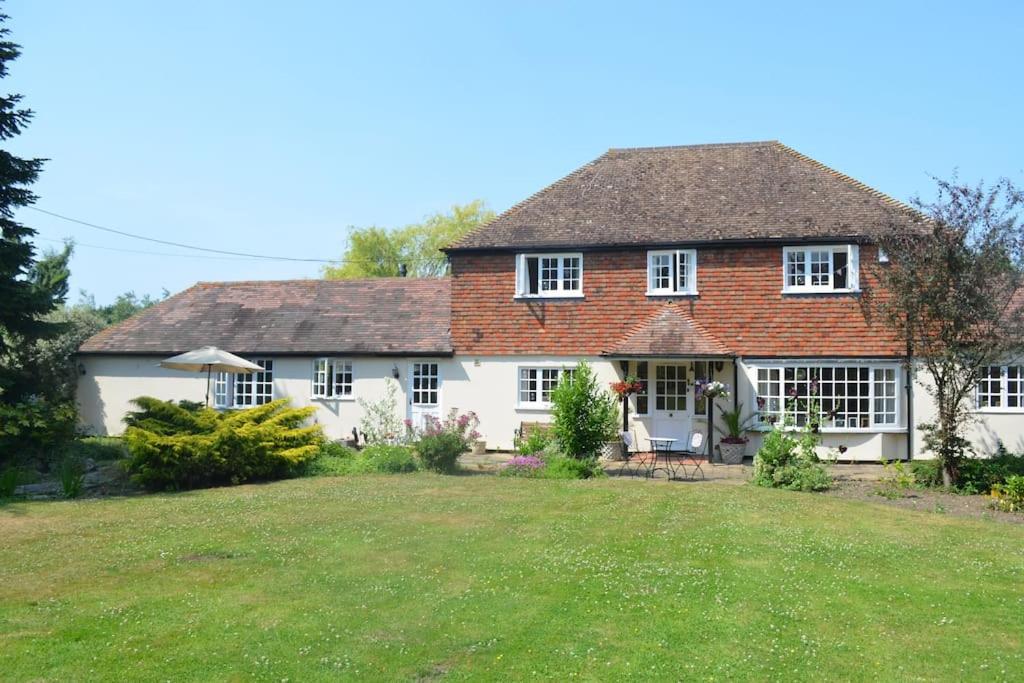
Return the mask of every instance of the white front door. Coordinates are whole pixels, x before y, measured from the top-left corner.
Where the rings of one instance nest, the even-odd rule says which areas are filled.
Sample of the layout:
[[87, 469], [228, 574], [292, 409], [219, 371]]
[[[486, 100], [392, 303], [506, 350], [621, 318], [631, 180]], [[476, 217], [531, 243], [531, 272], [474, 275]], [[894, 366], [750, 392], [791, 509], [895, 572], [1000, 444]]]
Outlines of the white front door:
[[438, 361], [418, 361], [411, 363], [408, 378], [408, 389], [409, 407], [408, 416], [415, 428], [421, 429], [425, 427], [425, 420], [428, 415], [440, 420], [441, 416], [441, 379]]
[[686, 447], [692, 425], [693, 407], [688, 387], [688, 365], [680, 364], [658, 364], [654, 366], [652, 432], [650, 436], [662, 438], [676, 438], [673, 449], [682, 449]]

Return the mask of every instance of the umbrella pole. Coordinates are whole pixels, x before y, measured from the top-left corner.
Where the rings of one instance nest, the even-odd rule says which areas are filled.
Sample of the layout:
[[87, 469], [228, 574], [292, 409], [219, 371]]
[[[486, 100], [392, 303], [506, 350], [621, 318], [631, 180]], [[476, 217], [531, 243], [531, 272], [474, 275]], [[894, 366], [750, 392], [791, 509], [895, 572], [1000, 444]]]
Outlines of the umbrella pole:
[[210, 381], [212, 366], [208, 364], [208, 372], [206, 390], [206, 395], [205, 399], [206, 407], [209, 408], [209, 395]]

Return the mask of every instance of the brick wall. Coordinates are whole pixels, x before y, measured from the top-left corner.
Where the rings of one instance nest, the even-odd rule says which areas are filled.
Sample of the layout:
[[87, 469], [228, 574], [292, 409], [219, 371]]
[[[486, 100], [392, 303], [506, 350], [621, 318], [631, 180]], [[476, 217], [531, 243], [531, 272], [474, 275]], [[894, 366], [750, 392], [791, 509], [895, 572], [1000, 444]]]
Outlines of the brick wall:
[[[457, 354], [497, 355], [538, 353], [556, 355], [597, 354], [609, 348], [629, 330], [662, 307], [668, 299], [646, 296], [646, 249], [584, 253], [583, 299], [515, 301], [515, 256], [511, 254], [452, 254], [452, 337]], [[697, 297], [679, 297], [691, 315], [734, 351], [742, 356], [899, 356], [903, 348], [878, 320], [870, 324], [858, 295], [844, 294], [782, 295], [782, 246], [698, 250]], [[862, 290], [870, 292], [876, 283], [877, 251], [872, 245], [860, 247], [860, 280]]]

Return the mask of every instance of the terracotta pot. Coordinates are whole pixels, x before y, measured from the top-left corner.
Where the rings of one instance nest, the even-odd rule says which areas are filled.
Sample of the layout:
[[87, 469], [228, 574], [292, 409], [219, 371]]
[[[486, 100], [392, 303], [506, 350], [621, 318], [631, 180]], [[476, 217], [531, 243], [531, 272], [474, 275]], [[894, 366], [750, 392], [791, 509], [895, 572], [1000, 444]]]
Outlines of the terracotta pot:
[[723, 464], [742, 464], [746, 446], [746, 442], [736, 443], [720, 442], [719, 447], [720, 453]]

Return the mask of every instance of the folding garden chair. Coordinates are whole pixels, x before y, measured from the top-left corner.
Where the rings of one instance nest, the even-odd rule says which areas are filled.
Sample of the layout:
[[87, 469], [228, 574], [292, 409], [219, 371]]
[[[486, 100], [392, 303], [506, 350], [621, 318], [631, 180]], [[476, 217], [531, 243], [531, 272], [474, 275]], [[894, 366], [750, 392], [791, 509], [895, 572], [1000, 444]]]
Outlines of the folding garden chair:
[[[701, 461], [703, 458], [702, 450], [705, 440], [705, 435], [699, 431], [691, 432], [687, 448], [678, 452], [678, 459], [672, 473], [674, 479], [678, 470], [682, 470], [683, 478], [693, 480], [699, 472], [701, 479], [705, 479]], [[688, 474], [687, 470], [688, 466], [692, 469]]]
[[637, 472], [647, 464], [638, 449], [634, 449], [636, 441], [631, 431], [621, 431], [620, 435], [622, 442], [622, 463], [616, 475], [621, 477], [625, 472], [631, 476], [636, 476]]

